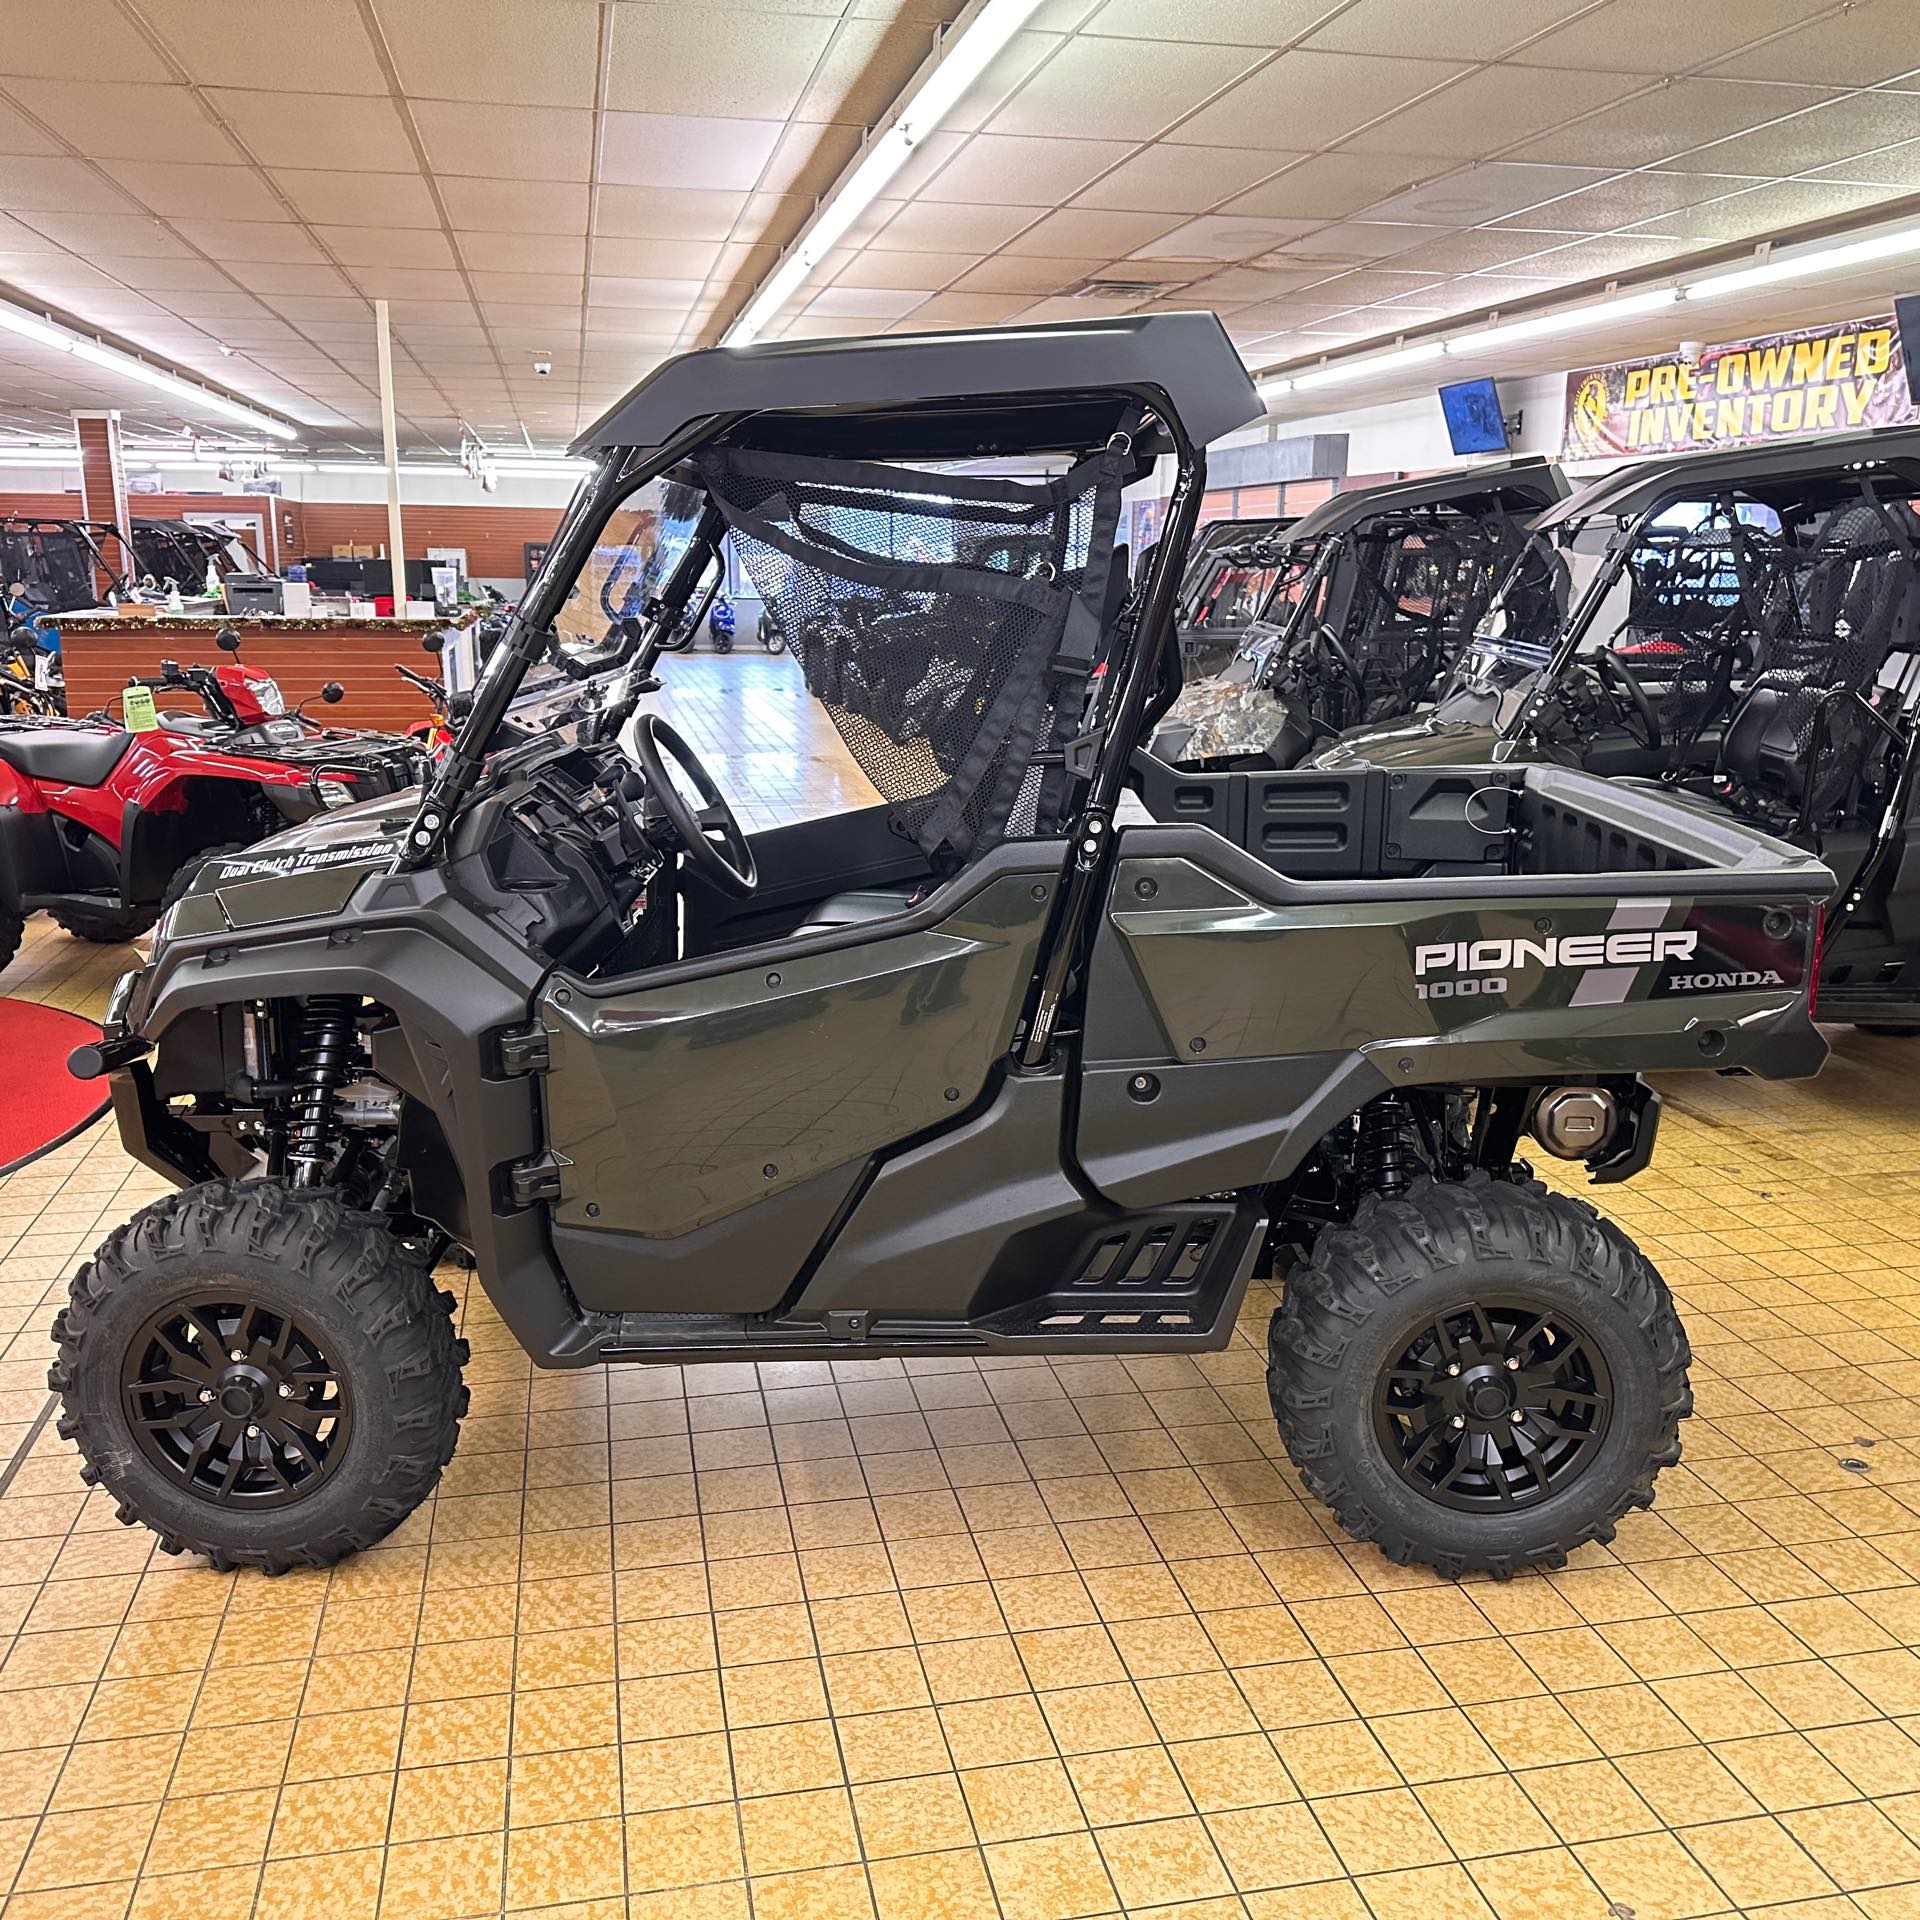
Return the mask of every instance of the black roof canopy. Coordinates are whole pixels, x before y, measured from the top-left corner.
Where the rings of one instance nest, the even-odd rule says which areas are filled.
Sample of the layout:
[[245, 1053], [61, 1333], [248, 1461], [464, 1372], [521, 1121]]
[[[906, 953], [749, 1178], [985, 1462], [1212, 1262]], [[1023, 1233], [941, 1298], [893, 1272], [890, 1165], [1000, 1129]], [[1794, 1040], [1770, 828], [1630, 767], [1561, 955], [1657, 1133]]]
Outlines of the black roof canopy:
[[718, 346], [681, 355], [662, 364], [575, 441], [572, 452], [663, 446], [702, 419], [739, 414], [790, 416], [746, 423], [734, 433], [759, 445], [805, 444], [905, 458], [1038, 451], [1097, 443], [1134, 390], [1158, 389], [1193, 442], [1202, 446], [1262, 416], [1265, 407], [1215, 314], [1188, 312], [937, 333], [776, 342], [737, 349]]
[[1412, 480], [1386, 482], [1336, 493], [1295, 522], [1288, 535], [1291, 542], [1314, 540], [1349, 531], [1363, 523], [1397, 512], [1449, 507], [1462, 511], [1497, 505], [1514, 514], [1532, 515], [1568, 497], [1570, 486], [1557, 463], [1533, 455], [1505, 462], [1454, 469]]
[[1868, 466], [1890, 467], [1905, 483], [1920, 491], [1920, 424], [1776, 441], [1716, 451], [1677, 453], [1611, 470], [1594, 478], [1539, 516], [1535, 531], [1580, 524], [1602, 514], [1633, 520], [1651, 510], [1680, 501], [1707, 498], [1729, 491], [1789, 495], [1809, 481], [1840, 480]]

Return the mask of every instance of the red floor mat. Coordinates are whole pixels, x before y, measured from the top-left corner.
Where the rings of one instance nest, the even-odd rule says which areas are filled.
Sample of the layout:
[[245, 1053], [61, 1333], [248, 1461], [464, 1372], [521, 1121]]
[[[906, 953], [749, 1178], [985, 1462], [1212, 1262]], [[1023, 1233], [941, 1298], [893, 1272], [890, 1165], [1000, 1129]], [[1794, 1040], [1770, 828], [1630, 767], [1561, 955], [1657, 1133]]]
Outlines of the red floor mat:
[[6, 1174], [73, 1137], [100, 1117], [110, 1104], [106, 1080], [77, 1081], [67, 1070], [67, 1055], [76, 1047], [100, 1036], [97, 1024], [61, 1010], [18, 999], [0, 997], [0, 1175]]

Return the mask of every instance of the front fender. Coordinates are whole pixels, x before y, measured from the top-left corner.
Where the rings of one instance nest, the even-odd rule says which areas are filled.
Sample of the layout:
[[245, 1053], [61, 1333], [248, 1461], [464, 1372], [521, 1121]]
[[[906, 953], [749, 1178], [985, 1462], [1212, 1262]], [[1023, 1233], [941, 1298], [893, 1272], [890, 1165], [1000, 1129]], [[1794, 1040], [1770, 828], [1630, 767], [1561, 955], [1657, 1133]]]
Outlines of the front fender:
[[551, 1356], [580, 1315], [551, 1256], [542, 1209], [519, 1209], [499, 1198], [500, 1170], [538, 1151], [539, 1124], [534, 1081], [502, 1072], [491, 1036], [499, 1029], [526, 1025], [545, 968], [532, 955], [451, 897], [436, 872], [367, 875], [344, 914], [321, 924], [282, 923], [167, 939], [127, 1000], [126, 1028], [149, 1042], [153, 1058], [114, 1074], [115, 1109], [123, 1140], [133, 1155], [185, 1184], [207, 1176], [196, 1155], [182, 1151], [180, 1128], [153, 1091], [178, 1082], [168, 1071], [170, 1034], [190, 1050], [192, 1017], [253, 1000], [347, 993], [375, 1001], [396, 1015], [405, 1056], [392, 1062], [396, 1081], [431, 1110], [459, 1178], [465, 1218], [435, 1220], [469, 1246], [487, 1295], [524, 1345], [537, 1356]]

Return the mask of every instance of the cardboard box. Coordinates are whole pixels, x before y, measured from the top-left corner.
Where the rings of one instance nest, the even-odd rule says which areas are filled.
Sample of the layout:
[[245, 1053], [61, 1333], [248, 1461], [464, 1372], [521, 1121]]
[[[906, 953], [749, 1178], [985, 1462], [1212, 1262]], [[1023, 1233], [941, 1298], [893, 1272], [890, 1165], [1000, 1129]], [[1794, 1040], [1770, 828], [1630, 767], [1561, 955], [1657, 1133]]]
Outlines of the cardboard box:
[[379, 557], [379, 549], [372, 543], [335, 543], [331, 550], [331, 557], [337, 560], [372, 560]]

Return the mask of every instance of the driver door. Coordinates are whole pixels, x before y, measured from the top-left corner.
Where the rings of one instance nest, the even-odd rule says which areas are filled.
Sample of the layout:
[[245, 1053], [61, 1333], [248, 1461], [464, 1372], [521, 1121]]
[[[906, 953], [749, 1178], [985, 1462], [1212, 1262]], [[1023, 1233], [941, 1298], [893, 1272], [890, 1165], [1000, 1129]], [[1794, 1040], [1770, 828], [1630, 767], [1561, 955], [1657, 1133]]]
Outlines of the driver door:
[[543, 1087], [555, 1250], [582, 1304], [602, 1311], [761, 1312], [780, 1301], [877, 1153], [966, 1115], [993, 1082], [1026, 1004], [1066, 853], [1061, 840], [1006, 842], [899, 914], [599, 981], [556, 971], [537, 1005], [549, 1052]]

